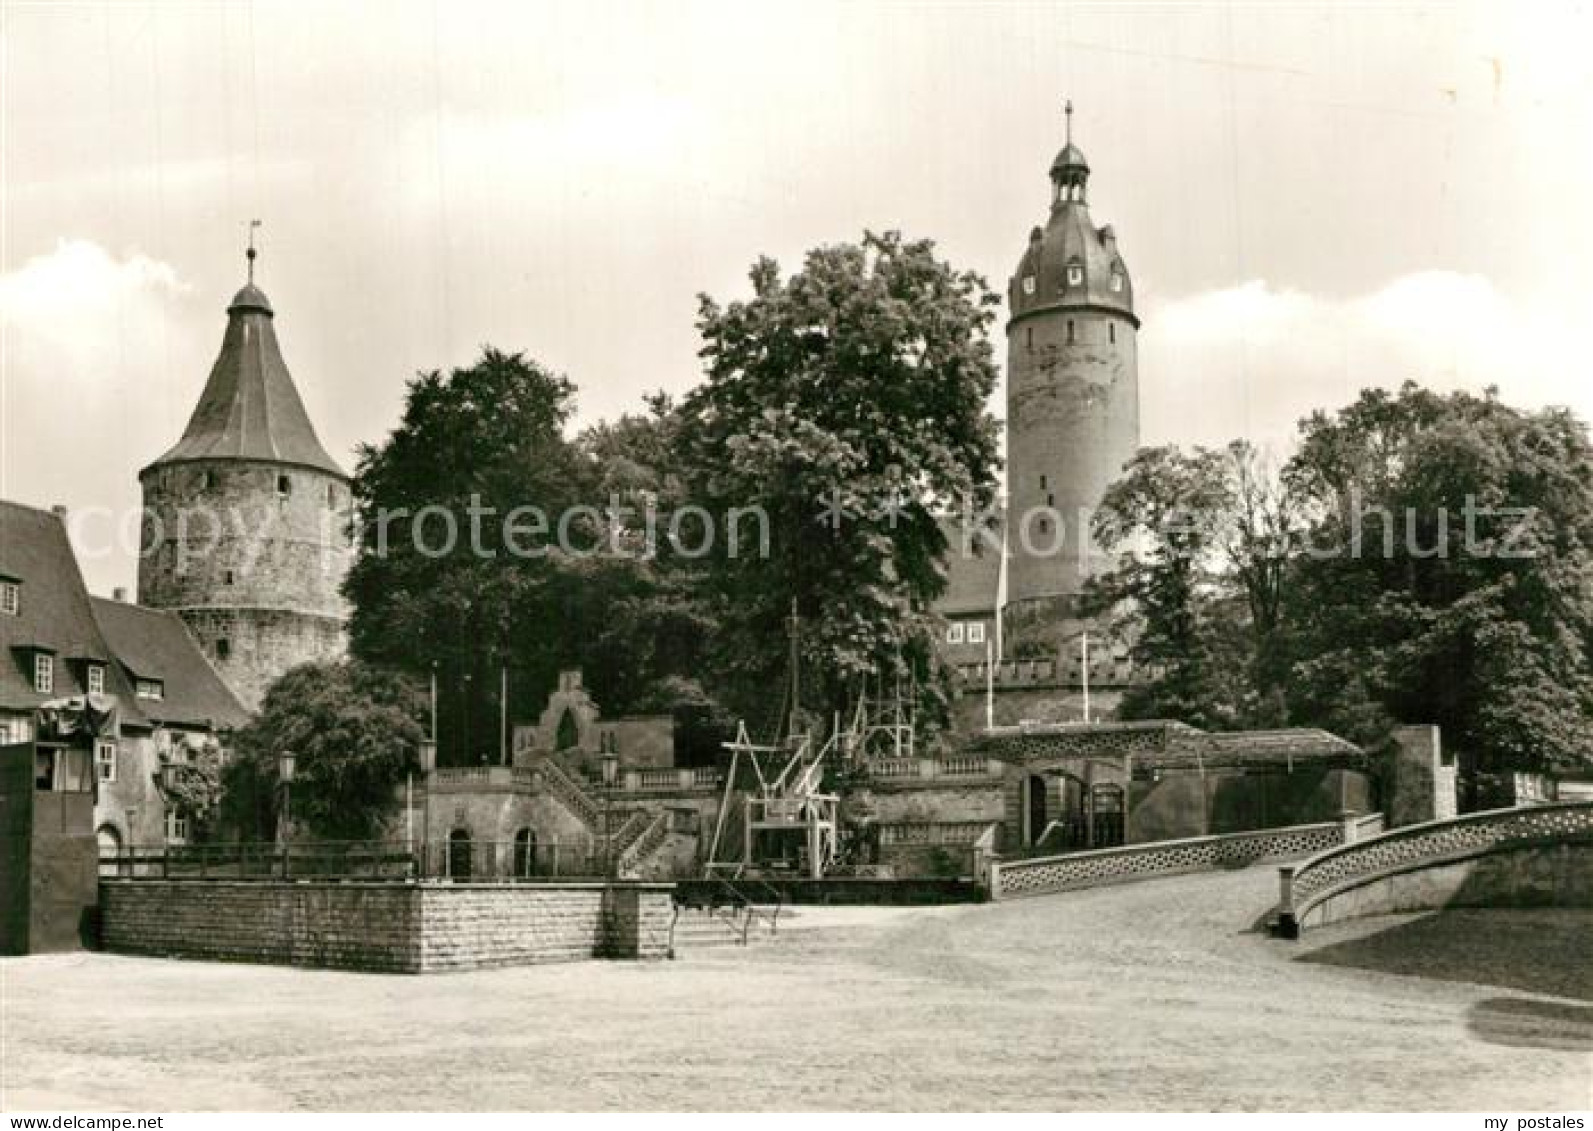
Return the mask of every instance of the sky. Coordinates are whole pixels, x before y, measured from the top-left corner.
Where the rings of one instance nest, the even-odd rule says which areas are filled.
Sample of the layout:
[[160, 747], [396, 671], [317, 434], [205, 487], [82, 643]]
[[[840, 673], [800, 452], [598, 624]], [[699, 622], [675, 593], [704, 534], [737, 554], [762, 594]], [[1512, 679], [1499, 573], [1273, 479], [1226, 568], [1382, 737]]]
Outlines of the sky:
[[137, 472], [180, 435], [220, 344], [227, 302], [243, 281], [247, 220], [260, 218], [258, 281], [272, 299], [285, 356], [326, 446], [349, 468], [358, 444], [381, 441], [399, 417], [406, 381], [418, 371], [469, 365], [484, 343], [532, 355], [578, 384], [580, 425], [636, 409], [649, 390], [684, 391], [699, 380], [697, 296], [744, 297], [747, 267], [763, 253], [794, 269], [807, 249], [888, 228], [935, 240], [943, 256], [1003, 290], [1032, 228], [1047, 213], [1049, 161], [1063, 142], [1063, 99], [1073, 99], [1075, 138], [1090, 159], [1092, 216], [1116, 227], [1140, 312], [1143, 442], [1218, 443], [1244, 435], [1284, 455], [1298, 418], [1345, 404], [1365, 385], [1497, 388], [1512, 404], [1563, 404], [1593, 418], [1593, 72], [1581, 56], [1593, 33], [1587, 4], [1352, 4], [476, 3], [467, 2], [0, 3], [0, 497], [97, 517], [73, 529], [91, 589], [133, 586], [135, 564], [117, 516], [137, 515]]

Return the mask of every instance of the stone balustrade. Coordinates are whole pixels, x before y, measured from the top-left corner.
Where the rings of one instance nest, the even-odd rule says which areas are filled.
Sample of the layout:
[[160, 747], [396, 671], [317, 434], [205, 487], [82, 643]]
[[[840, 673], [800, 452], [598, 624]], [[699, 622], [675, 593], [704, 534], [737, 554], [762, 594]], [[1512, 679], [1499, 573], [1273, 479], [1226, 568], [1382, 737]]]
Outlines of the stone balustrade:
[[882, 758], [869, 760], [866, 764], [868, 776], [877, 781], [999, 778], [1002, 773], [1001, 765], [983, 757], [960, 756], [943, 759], [913, 758]]
[[[1546, 846], [1577, 844], [1593, 846], [1593, 804], [1579, 803], [1503, 809], [1411, 825], [1325, 850], [1299, 863], [1279, 868], [1280, 896], [1277, 912], [1277, 933], [1296, 938], [1305, 925], [1398, 909], [1410, 909], [1453, 901], [1475, 871], [1457, 866], [1483, 857]], [[1520, 895], [1501, 888], [1497, 877], [1489, 876], [1475, 884], [1474, 898], [1508, 902]], [[1376, 883], [1387, 889], [1383, 895], [1352, 900], [1342, 897]], [[1416, 878], [1405, 884], [1398, 880], [1426, 870], [1438, 873], [1428, 883]], [[1346, 905], [1330, 912], [1324, 906], [1333, 900]], [[1557, 886], [1569, 889], [1562, 876]]]
[[1240, 867], [1265, 861], [1304, 856], [1342, 843], [1352, 823], [1347, 820], [1249, 831], [1232, 834], [1153, 842], [1051, 856], [992, 863], [989, 875], [990, 896], [995, 899], [1044, 894], [1125, 881], [1208, 869]]

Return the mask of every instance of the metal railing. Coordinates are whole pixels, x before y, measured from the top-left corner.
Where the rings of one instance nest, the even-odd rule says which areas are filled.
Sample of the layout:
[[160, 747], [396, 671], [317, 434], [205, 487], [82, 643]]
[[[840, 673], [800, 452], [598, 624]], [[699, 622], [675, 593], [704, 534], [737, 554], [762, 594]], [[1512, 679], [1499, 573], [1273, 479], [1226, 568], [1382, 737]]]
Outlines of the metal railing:
[[124, 847], [99, 857], [100, 877], [139, 880], [163, 879], [253, 881], [310, 880], [384, 882], [430, 880], [461, 882], [523, 882], [603, 879], [607, 871], [603, 855], [592, 842], [439, 840], [428, 844], [382, 841], [245, 842]]

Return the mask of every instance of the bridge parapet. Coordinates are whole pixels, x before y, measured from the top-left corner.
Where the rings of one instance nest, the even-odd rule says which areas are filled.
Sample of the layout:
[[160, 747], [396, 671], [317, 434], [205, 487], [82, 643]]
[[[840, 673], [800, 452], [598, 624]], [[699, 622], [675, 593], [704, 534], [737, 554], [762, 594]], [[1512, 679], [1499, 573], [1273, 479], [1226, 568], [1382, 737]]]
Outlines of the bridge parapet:
[[1355, 835], [1353, 819], [1257, 830], [1230, 834], [1151, 842], [1043, 857], [996, 862], [991, 865], [989, 885], [992, 900], [1050, 893], [1178, 873], [1244, 866], [1265, 861], [1297, 857], [1338, 844]]
[[[1299, 863], [1279, 866], [1280, 894], [1275, 931], [1285, 937], [1297, 937], [1309, 917], [1330, 900], [1349, 891], [1396, 876], [1426, 869], [1443, 868], [1475, 858], [1540, 846], [1575, 842], [1593, 846], [1593, 802], [1503, 809], [1411, 825], [1323, 851]], [[1379, 904], [1377, 910], [1393, 909]]]

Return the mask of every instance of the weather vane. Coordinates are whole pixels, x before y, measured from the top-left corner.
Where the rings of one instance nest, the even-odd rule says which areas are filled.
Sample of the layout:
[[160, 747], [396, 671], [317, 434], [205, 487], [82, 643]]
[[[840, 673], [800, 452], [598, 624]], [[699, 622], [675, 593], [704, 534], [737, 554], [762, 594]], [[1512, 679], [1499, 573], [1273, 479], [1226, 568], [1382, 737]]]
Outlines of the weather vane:
[[1065, 101], [1066, 131], [1066, 143], [1071, 145], [1071, 121], [1073, 113], [1073, 106], [1070, 98]]
[[248, 267], [248, 282], [251, 286], [254, 281], [254, 262], [258, 253], [255, 247], [255, 230], [263, 225], [260, 219], [253, 219], [248, 222], [248, 246], [246, 252]]

